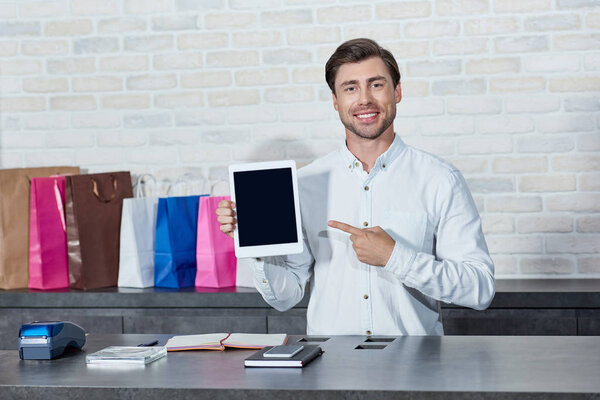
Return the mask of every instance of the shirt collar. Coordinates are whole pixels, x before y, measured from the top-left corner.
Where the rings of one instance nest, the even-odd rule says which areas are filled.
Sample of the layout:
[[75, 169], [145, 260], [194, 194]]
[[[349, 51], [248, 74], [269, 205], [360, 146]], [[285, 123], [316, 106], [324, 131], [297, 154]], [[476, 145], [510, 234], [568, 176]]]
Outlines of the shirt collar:
[[[377, 159], [373, 169], [387, 169], [398, 156], [406, 146], [398, 134], [395, 134], [393, 142], [388, 149], [382, 154]], [[345, 142], [341, 149], [342, 156], [349, 171], [353, 171], [354, 169], [359, 168], [362, 170], [362, 164], [347, 147]]]

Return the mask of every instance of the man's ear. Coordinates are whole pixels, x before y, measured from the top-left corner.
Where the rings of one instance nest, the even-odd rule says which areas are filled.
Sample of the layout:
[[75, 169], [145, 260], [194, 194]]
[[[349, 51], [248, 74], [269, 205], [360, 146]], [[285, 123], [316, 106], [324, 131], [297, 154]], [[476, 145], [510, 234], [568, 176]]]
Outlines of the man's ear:
[[338, 107], [337, 98], [334, 92], [332, 92], [332, 95], [333, 105], [336, 111], [338, 111]]
[[402, 98], [402, 96], [401, 85], [399, 81], [395, 89], [395, 96], [396, 104], [400, 102]]

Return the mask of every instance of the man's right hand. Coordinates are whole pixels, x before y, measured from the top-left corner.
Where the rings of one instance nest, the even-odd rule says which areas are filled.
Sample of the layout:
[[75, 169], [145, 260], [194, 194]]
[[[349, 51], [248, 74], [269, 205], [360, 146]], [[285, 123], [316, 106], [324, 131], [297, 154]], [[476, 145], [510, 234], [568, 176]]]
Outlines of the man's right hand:
[[224, 233], [233, 238], [234, 234], [233, 233], [236, 227], [237, 219], [235, 218], [236, 214], [234, 210], [236, 204], [229, 200], [223, 200], [218, 203], [218, 208], [216, 209], [217, 219], [220, 224], [220, 230]]

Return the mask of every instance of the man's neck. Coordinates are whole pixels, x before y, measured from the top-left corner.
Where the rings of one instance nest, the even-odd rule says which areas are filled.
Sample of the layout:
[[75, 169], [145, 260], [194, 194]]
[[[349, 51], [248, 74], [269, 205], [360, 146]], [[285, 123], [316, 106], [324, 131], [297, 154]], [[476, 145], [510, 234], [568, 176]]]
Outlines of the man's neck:
[[370, 172], [379, 156], [389, 149], [394, 139], [394, 135], [393, 125], [376, 139], [365, 139], [360, 137], [353, 133], [346, 130], [346, 144], [348, 149], [362, 164], [364, 170], [368, 173]]

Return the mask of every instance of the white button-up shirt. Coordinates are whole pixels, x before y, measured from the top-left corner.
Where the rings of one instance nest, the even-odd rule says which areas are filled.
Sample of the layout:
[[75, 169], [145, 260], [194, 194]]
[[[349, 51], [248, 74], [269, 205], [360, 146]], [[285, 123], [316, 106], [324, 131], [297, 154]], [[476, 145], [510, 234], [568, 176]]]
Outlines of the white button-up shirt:
[[[345, 146], [298, 170], [300, 205], [304, 239], [304, 251], [300, 254], [256, 259], [252, 266], [256, 287], [268, 303], [280, 311], [290, 309], [303, 298], [306, 284], [310, 278], [310, 298], [307, 311], [307, 333], [334, 335], [443, 335], [439, 301], [483, 310], [490, 304], [495, 292], [494, 268], [481, 228], [480, 218], [465, 181], [457, 169], [441, 159], [406, 145], [397, 134], [390, 148], [378, 158], [370, 173], [364, 171], [362, 164]], [[337, 220], [360, 228], [380, 226], [396, 241], [392, 255], [385, 267], [368, 265], [358, 260], [348, 234], [327, 226], [328, 220]]]

